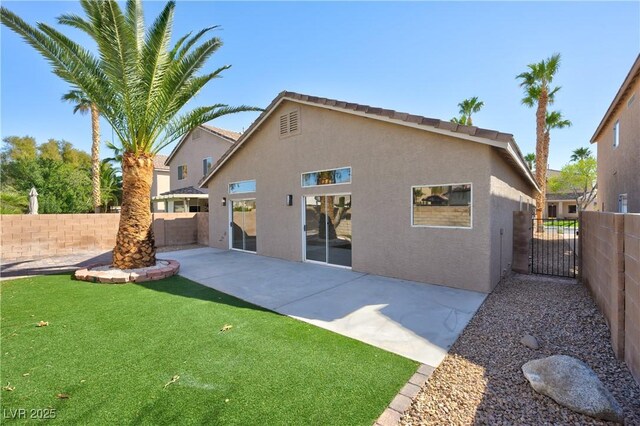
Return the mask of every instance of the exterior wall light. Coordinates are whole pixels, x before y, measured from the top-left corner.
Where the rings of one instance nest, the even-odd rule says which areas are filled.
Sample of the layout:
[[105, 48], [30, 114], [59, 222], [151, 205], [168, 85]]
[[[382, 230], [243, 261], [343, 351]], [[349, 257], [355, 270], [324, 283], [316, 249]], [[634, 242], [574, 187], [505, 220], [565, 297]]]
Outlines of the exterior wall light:
[[226, 197], [222, 197], [222, 198], [221, 202], [222, 206], [226, 206], [227, 205], [227, 201]]
[[286, 205], [288, 206], [292, 206], [293, 202], [293, 196], [292, 194], [288, 194], [286, 197]]

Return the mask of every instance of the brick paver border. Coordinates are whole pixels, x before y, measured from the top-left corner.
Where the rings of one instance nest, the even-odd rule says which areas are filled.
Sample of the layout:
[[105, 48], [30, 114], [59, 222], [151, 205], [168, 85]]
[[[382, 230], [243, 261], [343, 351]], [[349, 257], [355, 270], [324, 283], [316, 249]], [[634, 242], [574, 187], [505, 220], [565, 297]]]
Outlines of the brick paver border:
[[432, 374], [435, 368], [425, 364], [421, 364], [414, 375], [408, 381], [394, 398], [389, 405], [375, 423], [374, 426], [394, 426], [398, 425], [402, 416], [410, 407], [413, 400]]

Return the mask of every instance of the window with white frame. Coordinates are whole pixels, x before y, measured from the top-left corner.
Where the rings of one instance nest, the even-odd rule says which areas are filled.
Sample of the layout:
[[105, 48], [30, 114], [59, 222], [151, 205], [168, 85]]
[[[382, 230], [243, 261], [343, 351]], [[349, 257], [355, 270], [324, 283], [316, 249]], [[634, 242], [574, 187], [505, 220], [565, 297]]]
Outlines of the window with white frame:
[[472, 224], [472, 185], [469, 183], [461, 184], [427, 185], [414, 186], [411, 188], [412, 192], [412, 215], [411, 213], [412, 226], [439, 227], [471, 228]]
[[618, 198], [618, 212], [621, 213], [628, 213], [627, 196], [626, 192], [625, 194], [620, 194]]
[[180, 165], [177, 170], [178, 174], [178, 180], [182, 180], [186, 179], [187, 175], [187, 165]]
[[212, 157], [207, 157], [203, 159], [203, 164], [202, 162], [203, 168], [203, 176], [205, 176], [208, 172], [210, 169], [212, 165]]
[[620, 142], [619, 137], [619, 131], [620, 125], [619, 120], [617, 120], [614, 125], [613, 130], [613, 147], [618, 147]]
[[248, 193], [256, 191], [256, 180], [247, 180], [234, 182], [229, 183], [228, 188], [229, 194]]
[[351, 167], [343, 167], [345, 168], [331, 169], [311, 172], [303, 173], [302, 176], [302, 187], [310, 187], [327, 185], [344, 184], [351, 183]]

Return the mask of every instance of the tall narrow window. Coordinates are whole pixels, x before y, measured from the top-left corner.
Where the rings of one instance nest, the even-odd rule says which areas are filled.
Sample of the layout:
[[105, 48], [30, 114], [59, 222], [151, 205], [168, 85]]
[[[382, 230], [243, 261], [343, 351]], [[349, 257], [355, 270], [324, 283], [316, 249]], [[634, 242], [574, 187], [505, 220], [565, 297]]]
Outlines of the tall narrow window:
[[212, 165], [212, 157], [208, 157], [203, 159], [203, 176], [207, 174]]
[[187, 175], [187, 165], [181, 165], [179, 166], [178, 167], [178, 180], [181, 180], [186, 179]]
[[619, 129], [620, 125], [619, 120], [617, 120], [614, 125], [613, 130], [613, 146], [615, 147], [619, 146], [620, 141], [619, 138]]
[[621, 194], [619, 195], [618, 204], [618, 212], [621, 213], [628, 213], [627, 196], [626, 192], [625, 194]]
[[412, 186], [412, 226], [446, 227], [471, 228], [472, 222], [472, 184], [446, 184], [448, 185], [426, 186]]

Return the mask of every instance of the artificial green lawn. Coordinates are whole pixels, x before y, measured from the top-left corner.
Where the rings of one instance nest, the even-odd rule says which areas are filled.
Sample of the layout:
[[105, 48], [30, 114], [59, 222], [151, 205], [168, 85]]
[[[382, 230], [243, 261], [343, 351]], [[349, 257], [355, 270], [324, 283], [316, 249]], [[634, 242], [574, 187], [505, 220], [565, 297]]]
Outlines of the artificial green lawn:
[[[14, 391], [0, 390], [4, 423], [12, 410], [27, 409], [55, 408], [57, 417], [52, 422], [83, 424], [161, 423], [258, 424], [372, 424], [417, 367], [417, 363], [351, 339], [263, 309], [179, 277], [143, 284], [109, 285], [75, 281], [67, 275], [56, 275], [1, 282], [1, 385], [15, 387]], [[35, 327], [38, 321], [49, 321], [48, 327]], [[176, 374], [181, 377], [176, 382], [164, 387]], [[228, 331], [219, 332], [224, 325], [233, 326]], [[68, 394], [68, 399], [58, 399], [57, 394]]]

